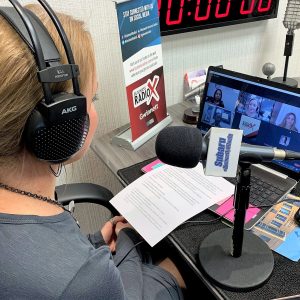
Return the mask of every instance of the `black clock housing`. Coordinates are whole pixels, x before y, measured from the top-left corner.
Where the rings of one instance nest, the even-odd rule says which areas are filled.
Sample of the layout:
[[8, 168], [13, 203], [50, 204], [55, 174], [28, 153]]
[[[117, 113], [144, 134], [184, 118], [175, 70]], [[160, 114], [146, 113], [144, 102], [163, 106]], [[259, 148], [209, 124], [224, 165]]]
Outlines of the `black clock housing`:
[[278, 8], [279, 4], [279, 0], [157, 0], [160, 18], [160, 27], [162, 35], [167, 35], [216, 27], [236, 24], [273, 18], [277, 17]]

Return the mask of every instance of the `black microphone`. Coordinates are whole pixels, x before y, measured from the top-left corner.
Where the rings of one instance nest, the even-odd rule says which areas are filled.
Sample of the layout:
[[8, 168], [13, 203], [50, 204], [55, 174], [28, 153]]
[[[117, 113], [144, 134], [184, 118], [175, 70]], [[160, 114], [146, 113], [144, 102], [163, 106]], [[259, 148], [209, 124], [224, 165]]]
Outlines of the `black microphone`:
[[[173, 166], [185, 168], [193, 168], [198, 164], [200, 160], [206, 160], [209, 141], [203, 140], [200, 129], [183, 126], [173, 126], [165, 128], [158, 134], [155, 145], [157, 157], [163, 162]], [[255, 163], [265, 162], [275, 160], [300, 160], [300, 153], [292, 151], [279, 149], [270, 147], [253, 145], [242, 143], [240, 151], [239, 160], [244, 162]]]

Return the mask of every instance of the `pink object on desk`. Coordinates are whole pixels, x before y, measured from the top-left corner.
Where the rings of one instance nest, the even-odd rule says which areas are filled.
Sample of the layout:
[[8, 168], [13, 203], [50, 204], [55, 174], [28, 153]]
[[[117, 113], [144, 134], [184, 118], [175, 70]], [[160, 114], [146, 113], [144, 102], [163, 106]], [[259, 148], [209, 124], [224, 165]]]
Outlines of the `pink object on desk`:
[[156, 160], [145, 166], [141, 169], [142, 171], [142, 172], [146, 173], [155, 169], [165, 164], [158, 159], [156, 159]]
[[[216, 211], [217, 214], [222, 215], [227, 214], [224, 217], [225, 218], [232, 222], [234, 221], [234, 212], [233, 205], [234, 195], [227, 200], [220, 204]], [[260, 210], [259, 208], [255, 207], [250, 204], [248, 209], [247, 210], [245, 219], [245, 223], [246, 223], [256, 216]], [[227, 212], [229, 213], [226, 214], [226, 212]]]

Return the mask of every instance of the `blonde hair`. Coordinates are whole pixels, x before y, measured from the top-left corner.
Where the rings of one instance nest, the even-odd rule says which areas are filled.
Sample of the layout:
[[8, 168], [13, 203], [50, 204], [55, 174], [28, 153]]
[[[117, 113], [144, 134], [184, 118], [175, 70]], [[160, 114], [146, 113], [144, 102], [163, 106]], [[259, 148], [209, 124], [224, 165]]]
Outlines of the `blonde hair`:
[[[287, 129], [291, 130], [296, 131], [298, 132], [298, 128], [297, 130], [296, 125], [297, 121], [296, 114], [291, 112], [289, 113], [287, 113], [282, 121], [279, 125], [280, 126]], [[294, 121], [293, 125], [289, 128], [287, 126], [287, 118], [292, 115], [294, 117]]]
[[[37, 78], [37, 67], [32, 53], [24, 42], [11, 26], [7, 22], [4, 18], [0, 16], [0, 125], [0, 167], [14, 163], [24, 148], [24, 144], [22, 140], [22, 135], [27, 119], [37, 104], [43, 97], [42, 87]], [[85, 30], [83, 22], [76, 20], [66, 14], [56, 13], [61, 22], [65, 30], [72, 48], [76, 64], [78, 64], [80, 69], [79, 83], [81, 90], [85, 89], [89, 81], [92, 80], [92, 75], [95, 71], [95, 59], [93, 45], [90, 34]], [[28, 5], [26, 7], [35, 13], [46, 27], [58, 49], [61, 56], [61, 63], [65, 64], [67, 61], [63, 46], [59, 36], [52, 22], [43, 8], [37, 5]], [[72, 85], [71, 81], [70, 81], [50, 85], [53, 93], [72, 91]]]

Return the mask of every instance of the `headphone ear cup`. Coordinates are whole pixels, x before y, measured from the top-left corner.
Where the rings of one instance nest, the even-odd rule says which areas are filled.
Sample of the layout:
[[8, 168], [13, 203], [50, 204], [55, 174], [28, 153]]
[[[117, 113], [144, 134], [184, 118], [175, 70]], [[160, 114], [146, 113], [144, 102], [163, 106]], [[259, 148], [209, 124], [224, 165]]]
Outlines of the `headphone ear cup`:
[[35, 109], [31, 114], [27, 121], [23, 135], [25, 145], [28, 150], [35, 155], [38, 159], [50, 162], [51, 163], [61, 163], [67, 160], [75, 154], [83, 146], [87, 136], [89, 128], [89, 118], [88, 114], [80, 117], [64, 121], [54, 124], [47, 121], [38, 109]]

